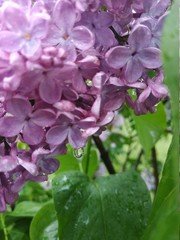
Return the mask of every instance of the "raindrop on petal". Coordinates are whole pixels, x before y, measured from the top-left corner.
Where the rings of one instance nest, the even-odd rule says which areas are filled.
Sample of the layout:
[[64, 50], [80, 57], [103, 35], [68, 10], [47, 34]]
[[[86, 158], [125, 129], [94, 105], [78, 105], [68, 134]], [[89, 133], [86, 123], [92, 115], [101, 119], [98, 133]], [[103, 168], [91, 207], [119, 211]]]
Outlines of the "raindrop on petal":
[[131, 95], [136, 96], [136, 92], [133, 88], [132, 93], [133, 94]]
[[92, 80], [88, 79], [86, 81], [86, 85], [90, 87], [92, 86]]

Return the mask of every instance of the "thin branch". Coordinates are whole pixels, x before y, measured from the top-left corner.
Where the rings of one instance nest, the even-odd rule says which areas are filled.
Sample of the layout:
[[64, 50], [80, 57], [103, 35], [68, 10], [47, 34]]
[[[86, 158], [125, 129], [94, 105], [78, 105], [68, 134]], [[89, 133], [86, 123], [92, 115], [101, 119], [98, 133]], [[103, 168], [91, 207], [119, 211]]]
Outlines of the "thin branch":
[[89, 165], [90, 159], [91, 145], [92, 145], [91, 141], [91, 137], [88, 141], [87, 148], [87, 157], [86, 161], [87, 159], [86, 164], [85, 173], [88, 174]]
[[141, 159], [141, 158], [144, 153], [143, 148], [140, 152], [134, 165], [134, 169], [137, 170], [139, 163], [140, 165]]
[[114, 174], [116, 173], [113, 166], [111, 161], [109, 155], [108, 151], [106, 150], [101, 140], [98, 136], [93, 136], [93, 139], [100, 153], [101, 158], [103, 161], [107, 169], [110, 174]]
[[152, 160], [153, 172], [155, 180], [155, 189], [156, 191], [159, 183], [159, 179], [158, 166], [157, 155], [155, 147], [153, 147], [152, 150]]
[[119, 45], [123, 45], [127, 43], [128, 36], [120, 36], [112, 26], [110, 28], [114, 35], [119, 44]]

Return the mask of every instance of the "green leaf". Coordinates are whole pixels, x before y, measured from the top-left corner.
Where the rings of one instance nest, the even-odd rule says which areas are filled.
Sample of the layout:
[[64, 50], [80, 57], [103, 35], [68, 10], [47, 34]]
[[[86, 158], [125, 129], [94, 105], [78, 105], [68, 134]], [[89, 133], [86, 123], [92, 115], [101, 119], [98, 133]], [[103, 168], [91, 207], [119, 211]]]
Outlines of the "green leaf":
[[8, 235], [8, 240], [29, 240], [29, 228], [31, 220], [30, 218], [20, 218], [8, 217], [8, 230], [7, 228], [9, 234]]
[[165, 71], [166, 79], [166, 83], [170, 91], [172, 108], [173, 136], [173, 138], [164, 167], [161, 180], [158, 189], [155, 199], [148, 227], [145, 232], [143, 240], [179, 240], [179, 211], [178, 207], [179, 189], [179, 175], [178, 170], [179, 154], [178, 119], [179, 121], [178, 112], [178, 95], [179, 69], [178, 42], [179, 38], [178, 19], [178, 9], [179, 11], [178, 1], [174, 1], [174, 5], [169, 16], [166, 21], [162, 40], [163, 56]]
[[30, 226], [30, 239], [33, 240], [58, 240], [58, 222], [56, 217], [56, 213], [54, 208], [54, 204], [52, 203], [48, 203], [39, 210], [33, 219]]
[[19, 193], [19, 197], [18, 202], [26, 201], [41, 202], [46, 202], [50, 199], [51, 195], [51, 191], [48, 191], [43, 188], [39, 183], [35, 182], [28, 182]]
[[55, 177], [53, 181], [53, 195], [59, 223], [59, 238], [62, 240], [109, 240], [117, 240], [121, 239], [132, 240], [139, 240], [147, 223], [147, 220], [151, 206], [149, 193], [144, 183], [137, 173], [133, 171], [129, 171], [125, 173], [98, 178], [93, 181], [89, 179], [87, 175], [77, 171], [68, 172], [62, 173]]
[[45, 204], [36, 202], [28, 201], [23, 201], [16, 205], [15, 210], [7, 214], [10, 216], [19, 217], [33, 217], [39, 210], [39, 209]]
[[80, 170], [79, 162], [78, 161], [74, 156], [73, 149], [69, 147], [68, 150], [68, 151], [66, 155], [63, 155], [56, 157], [60, 162], [60, 167], [56, 173], [55, 174], [55, 175], [59, 173], [60, 172], [62, 172], [72, 170]]
[[145, 152], [147, 159], [149, 156], [150, 152], [152, 148], [160, 137], [164, 131], [166, 127], [166, 114], [164, 108], [162, 104], [159, 104], [157, 108], [157, 112], [152, 114], [153, 113], [149, 113], [145, 115], [139, 116], [137, 116], [132, 113], [133, 119], [134, 119], [137, 132], [140, 142]]

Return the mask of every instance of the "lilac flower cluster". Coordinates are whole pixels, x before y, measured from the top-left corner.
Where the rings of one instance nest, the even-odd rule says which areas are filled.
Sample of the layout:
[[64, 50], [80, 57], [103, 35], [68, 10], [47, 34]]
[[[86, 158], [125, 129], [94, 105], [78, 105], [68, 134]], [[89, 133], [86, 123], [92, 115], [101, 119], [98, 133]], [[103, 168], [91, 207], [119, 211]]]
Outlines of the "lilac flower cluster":
[[[113, 120], [114, 112], [122, 107], [125, 103], [138, 114], [143, 114], [155, 111], [155, 105], [167, 95], [167, 90], [162, 82], [164, 77], [161, 65], [160, 52], [160, 37], [163, 24], [170, 2], [170, 0], [38, 0], [0, 0], [0, 7], [0, 153], [0, 212], [6, 211], [6, 204], [13, 204], [26, 181], [45, 181], [48, 175], [57, 170], [59, 163], [54, 157], [59, 154], [66, 154], [66, 144], [69, 143], [73, 148], [78, 149], [84, 146], [88, 137], [94, 134], [100, 134], [104, 127]], [[27, 149], [18, 148], [20, 141], [28, 145]], [[153, 71], [154, 77], [149, 77], [149, 71]]]

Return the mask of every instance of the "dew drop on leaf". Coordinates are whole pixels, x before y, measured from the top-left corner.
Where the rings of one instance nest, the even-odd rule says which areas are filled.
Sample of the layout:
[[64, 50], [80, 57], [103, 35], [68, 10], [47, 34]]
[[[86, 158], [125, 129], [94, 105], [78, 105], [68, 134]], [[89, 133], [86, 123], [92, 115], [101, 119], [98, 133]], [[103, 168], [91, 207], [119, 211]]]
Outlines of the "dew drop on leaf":
[[79, 149], [74, 149], [74, 156], [77, 158], [81, 158], [83, 156], [84, 150], [83, 148], [77, 148]]

